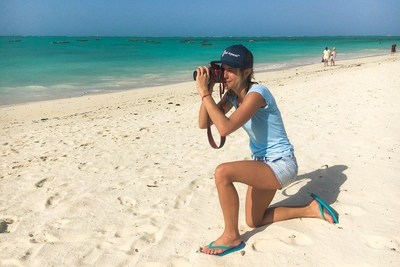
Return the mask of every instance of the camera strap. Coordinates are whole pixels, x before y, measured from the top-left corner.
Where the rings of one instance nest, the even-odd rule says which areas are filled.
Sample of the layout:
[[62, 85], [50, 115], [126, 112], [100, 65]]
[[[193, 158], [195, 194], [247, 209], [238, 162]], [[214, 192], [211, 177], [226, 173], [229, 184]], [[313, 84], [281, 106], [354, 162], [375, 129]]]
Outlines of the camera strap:
[[226, 137], [224, 136], [220, 136], [220, 143], [221, 144], [217, 145], [213, 137], [211, 129], [211, 120], [208, 116], [207, 125], [207, 134], [209, 143], [213, 149], [218, 149], [222, 148], [225, 143], [226, 139]]
[[[210, 146], [215, 149], [219, 149], [223, 147], [225, 143], [226, 139], [226, 137], [224, 136], [220, 136], [220, 143], [221, 144], [217, 145], [213, 137], [211, 129], [211, 120], [209, 116], [208, 115], [207, 124], [207, 135]], [[219, 86], [220, 92], [219, 90], [220, 98], [221, 100], [225, 90], [225, 85], [222, 83], [221, 82]], [[222, 106], [220, 106], [220, 110], [224, 113], [224, 110]]]

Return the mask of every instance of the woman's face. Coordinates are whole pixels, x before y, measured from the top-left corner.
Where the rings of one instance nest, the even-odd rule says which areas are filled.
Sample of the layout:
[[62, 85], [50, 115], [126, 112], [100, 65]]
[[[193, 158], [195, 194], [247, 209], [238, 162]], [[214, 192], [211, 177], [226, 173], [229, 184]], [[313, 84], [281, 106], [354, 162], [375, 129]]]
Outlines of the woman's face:
[[239, 69], [230, 67], [230, 66], [223, 64], [222, 66], [224, 70], [224, 74], [225, 84], [228, 90], [229, 89], [234, 89], [240, 82], [239, 75]]
[[224, 74], [225, 84], [227, 88], [227, 89], [234, 90], [239, 90], [244, 89], [247, 85], [246, 86], [247, 80], [252, 73], [252, 69], [250, 68], [243, 70], [242, 70], [238, 68], [233, 68], [227, 65], [223, 64], [222, 66], [224, 70]]

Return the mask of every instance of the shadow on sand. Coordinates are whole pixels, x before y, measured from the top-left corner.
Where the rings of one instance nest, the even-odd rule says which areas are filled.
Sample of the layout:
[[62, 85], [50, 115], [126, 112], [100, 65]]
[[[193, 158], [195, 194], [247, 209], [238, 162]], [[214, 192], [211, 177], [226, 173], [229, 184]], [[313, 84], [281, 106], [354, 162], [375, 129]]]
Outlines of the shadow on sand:
[[[271, 207], [284, 206], [300, 206], [308, 204], [312, 199], [310, 195], [312, 193], [316, 194], [329, 204], [334, 203], [337, 199], [340, 192], [340, 188], [347, 179], [347, 177], [344, 172], [348, 167], [344, 165], [337, 165], [330, 167], [326, 165], [312, 172], [306, 173], [298, 176], [295, 182], [282, 190], [282, 194], [287, 197], [287, 198], [271, 205]], [[251, 230], [245, 233], [242, 236], [243, 241], [246, 241], [252, 236], [266, 229], [268, 225]], [[309, 180], [305, 185], [292, 194], [290, 193], [291, 189], [299, 183], [303, 183], [305, 179]]]

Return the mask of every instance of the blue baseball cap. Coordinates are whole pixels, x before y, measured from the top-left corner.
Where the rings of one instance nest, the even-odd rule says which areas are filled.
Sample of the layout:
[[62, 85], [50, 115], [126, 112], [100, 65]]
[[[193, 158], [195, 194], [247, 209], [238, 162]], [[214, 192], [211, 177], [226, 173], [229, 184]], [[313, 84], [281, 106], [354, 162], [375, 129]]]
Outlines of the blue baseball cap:
[[227, 48], [222, 52], [221, 57], [219, 63], [225, 64], [233, 68], [252, 68], [253, 66], [253, 54], [244, 46], [240, 44], [238, 45], [234, 45]]

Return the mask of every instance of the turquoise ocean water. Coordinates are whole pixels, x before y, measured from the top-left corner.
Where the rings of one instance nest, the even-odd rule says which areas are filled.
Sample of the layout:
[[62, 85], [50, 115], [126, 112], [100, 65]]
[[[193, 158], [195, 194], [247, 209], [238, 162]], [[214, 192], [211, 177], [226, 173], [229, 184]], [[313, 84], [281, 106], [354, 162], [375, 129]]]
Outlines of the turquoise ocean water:
[[320, 62], [323, 49], [327, 46], [331, 49], [336, 46], [338, 53], [337, 60], [390, 53], [391, 44], [400, 42], [400, 37], [371, 37], [295, 37], [275, 38], [271, 37], [237, 38], [177, 38], [97, 37], [0, 37], [0, 105], [6, 105], [41, 100], [79, 96], [87, 94], [102, 93], [187, 81], [191, 81], [193, 70], [200, 65], [205, 65], [212, 60], [218, 60], [221, 52], [227, 46], [240, 43], [248, 47], [254, 53], [256, 73], [299, 65], [311, 64]]

